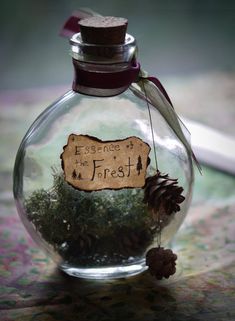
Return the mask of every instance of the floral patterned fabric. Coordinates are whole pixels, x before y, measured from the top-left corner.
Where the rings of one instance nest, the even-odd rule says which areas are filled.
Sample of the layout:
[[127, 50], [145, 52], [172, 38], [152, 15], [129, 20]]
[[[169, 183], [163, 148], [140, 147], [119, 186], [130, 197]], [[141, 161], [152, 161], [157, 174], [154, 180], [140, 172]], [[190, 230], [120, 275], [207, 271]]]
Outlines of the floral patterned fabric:
[[235, 320], [235, 212], [235, 178], [208, 168], [203, 167], [203, 176], [196, 174], [194, 198], [193, 203], [185, 222], [175, 238], [173, 247], [178, 256], [177, 274], [167, 281], [157, 281], [146, 272], [140, 275], [126, 279], [107, 281], [91, 281], [71, 278], [59, 271], [56, 266], [38, 247], [30, 238], [17, 215], [12, 195], [12, 171], [16, 150], [24, 133], [32, 121], [43, 109], [52, 100], [61, 92], [60, 88], [52, 91], [43, 90], [1, 95], [0, 114], [1, 153], [0, 158], [0, 269], [0, 321], [56, 321], [95, 320], [99, 321], [118, 320], [142, 320], [146, 321], [159, 320], [189, 321], [210, 320], [229, 321]]

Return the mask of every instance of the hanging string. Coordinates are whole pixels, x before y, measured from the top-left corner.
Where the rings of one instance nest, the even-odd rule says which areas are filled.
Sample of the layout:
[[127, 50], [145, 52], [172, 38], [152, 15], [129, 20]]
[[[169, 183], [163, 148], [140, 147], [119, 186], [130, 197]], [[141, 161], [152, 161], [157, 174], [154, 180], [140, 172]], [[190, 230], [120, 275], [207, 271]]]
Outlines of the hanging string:
[[162, 230], [161, 225], [160, 213], [158, 213], [157, 216], [157, 226], [158, 224], [157, 229], [157, 244], [159, 248], [161, 245], [161, 234]]
[[[156, 150], [154, 134], [152, 118], [150, 107], [145, 87], [144, 80], [142, 79], [143, 88], [146, 102], [148, 111], [150, 125], [151, 131], [152, 141], [154, 153], [155, 163], [156, 167], [156, 171], [158, 171], [158, 167]], [[155, 216], [154, 214], [157, 214], [157, 228], [156, 226], [157, 234], [157, 244], [160, 249], [161, 243], [161, 231], [162, 233], [161, 222], [160, 213], [156, 213], [154, 212], [153, 215]]]
[[141, 82], [142, 81], [144, 92], [146, 102], [148, 111], [150, 125], [151, 131], [152, 141], [153, 145], [154, 155], [155, 160], [156, 170], [158, 170], [158, 165], [157, 161], [156, 148], [155, 144], [154, 133], [152, 119], [150, 108], [147, 95], [145, 87], [144, 81], [142, 78]]

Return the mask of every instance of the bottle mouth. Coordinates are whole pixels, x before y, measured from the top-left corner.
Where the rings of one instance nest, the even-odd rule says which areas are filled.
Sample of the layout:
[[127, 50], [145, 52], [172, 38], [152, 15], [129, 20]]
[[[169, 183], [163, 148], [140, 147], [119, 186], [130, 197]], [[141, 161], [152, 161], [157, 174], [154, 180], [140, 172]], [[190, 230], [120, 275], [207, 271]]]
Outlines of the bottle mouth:
[[113, 45], [108, 45], [92, 44], [83, 42], [81, 37], [81, 33], [76, 33], [78, 34], [74, 34], [70, 40], [71, 48], [71, 54], [74, 59], [83, 62], [101, 64], [106, 64], [123, 63], [128, 62], [132, 60], [136, 53], [137, 48], [135, 38], [127, 33], [125, 37], [125, 41], [123, 44]]

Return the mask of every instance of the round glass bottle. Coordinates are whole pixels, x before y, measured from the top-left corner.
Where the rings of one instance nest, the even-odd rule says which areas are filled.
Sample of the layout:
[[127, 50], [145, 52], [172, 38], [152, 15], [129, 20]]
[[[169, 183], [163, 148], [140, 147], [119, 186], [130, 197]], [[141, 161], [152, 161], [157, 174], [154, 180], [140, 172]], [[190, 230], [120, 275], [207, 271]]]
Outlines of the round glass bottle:
[[[95, 168], [100, 176], [114, 180], [130, 174], [130, 166], [137, 166], [137, 170], [141, 170], [140, 163], [125, 163], [121, 168], [115, 162], [114, 150], [119, 151], [121, 142], [127, 142], [125, 146], [127, 156], [133, 144], [133, 139], [137, 138], [150, 147], [150, 151], [145, 176], [148, 177], [156, 172], [154, 146], [157, 156], [157, 163], [162, 172], [168, 173], [170, 177], [177, 178], [184, 191], [185, 200], [181, 205], [180, 211], [170, 216], [165, 215], [161, 223], [161, 244], [165, 246], [173, 237], [184, 219], [191, 201], [193, 178], [192, 162], [185, 148], [157, 110], [150, 104], [154, 139], [153, 143], [146, 100], [137, 95], [134, 88], [121, 81], [120, 85], [108, 86], [113, 88], [106, 88], [95, 81], [80, 82], [76, 77], [83, 72], [98, 73], [102, 79], [102, 75], [124, 73], [132, 67], [136, 47], [135, 39], [127, 33], [124, 44], [111, 45], [83, 43], [80, 34], [75, 34], [71, 40], [75, 75], [73, 88], [45, 110], [35, 121], [26, 134], [18, 150], [14, 171], [14, 194], [18, 211], [23, 223], [34, 240], [43, 247], [57, 263], [63, 271], [70, 275], [87, 278], [117, 278], [140, 273], [146, 269], [145, 255], [149, 248], [157, 244], [159, 233], [153, 214], [144, 202], [144, 189], [140, 187], [103, 188], [89, 191], [74, 187], [66, 180], [61, 157], [71, 135], [92, 138], [106, 143], [106, 154], [114, 155], [112, 166], [104, 169], [100, 157], [96, 158]], [[96, 155], [101, 149], [95, 145], [77, 147], [77, 156], [82, 152]], [[83, 174], [75, 171], [73, 179], [81, 180]], [[88, 166], [77, 158], [78, 166]]]

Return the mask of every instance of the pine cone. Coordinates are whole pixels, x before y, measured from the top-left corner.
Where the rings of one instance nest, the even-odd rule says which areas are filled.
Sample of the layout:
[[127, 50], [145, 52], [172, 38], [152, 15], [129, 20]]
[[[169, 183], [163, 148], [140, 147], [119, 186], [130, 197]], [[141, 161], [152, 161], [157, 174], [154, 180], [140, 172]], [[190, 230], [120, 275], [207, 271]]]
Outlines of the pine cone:
[[179, 180], [170, 178], [167, 173], [166, 175], [160, 173], [160, 171], [157, 171], [157, 174], [146, 179], [144, 200], [144, 203], [147, 203], [150, 208], [157, 212], [160, 208], [164, 210], [167, 215], [180, 211], [180, 207], [179, 204], [183, 202], [185, 198], [181, 193], [183, 192], [183, 188], [177, 185]]
[[146, 255], [146, 264], [149, 268], [150, 274], [156, 277], [156, 279], [160, 280], [165, 277], [165, 278], [169, 278], [169, 276], [174, 274], [176, 271], [176, 265], [177, 255], [173, 253], [170, 249], [165, 249], [161, 247], [157, 247], [159, 248], [153, 248], [148, 251]]

